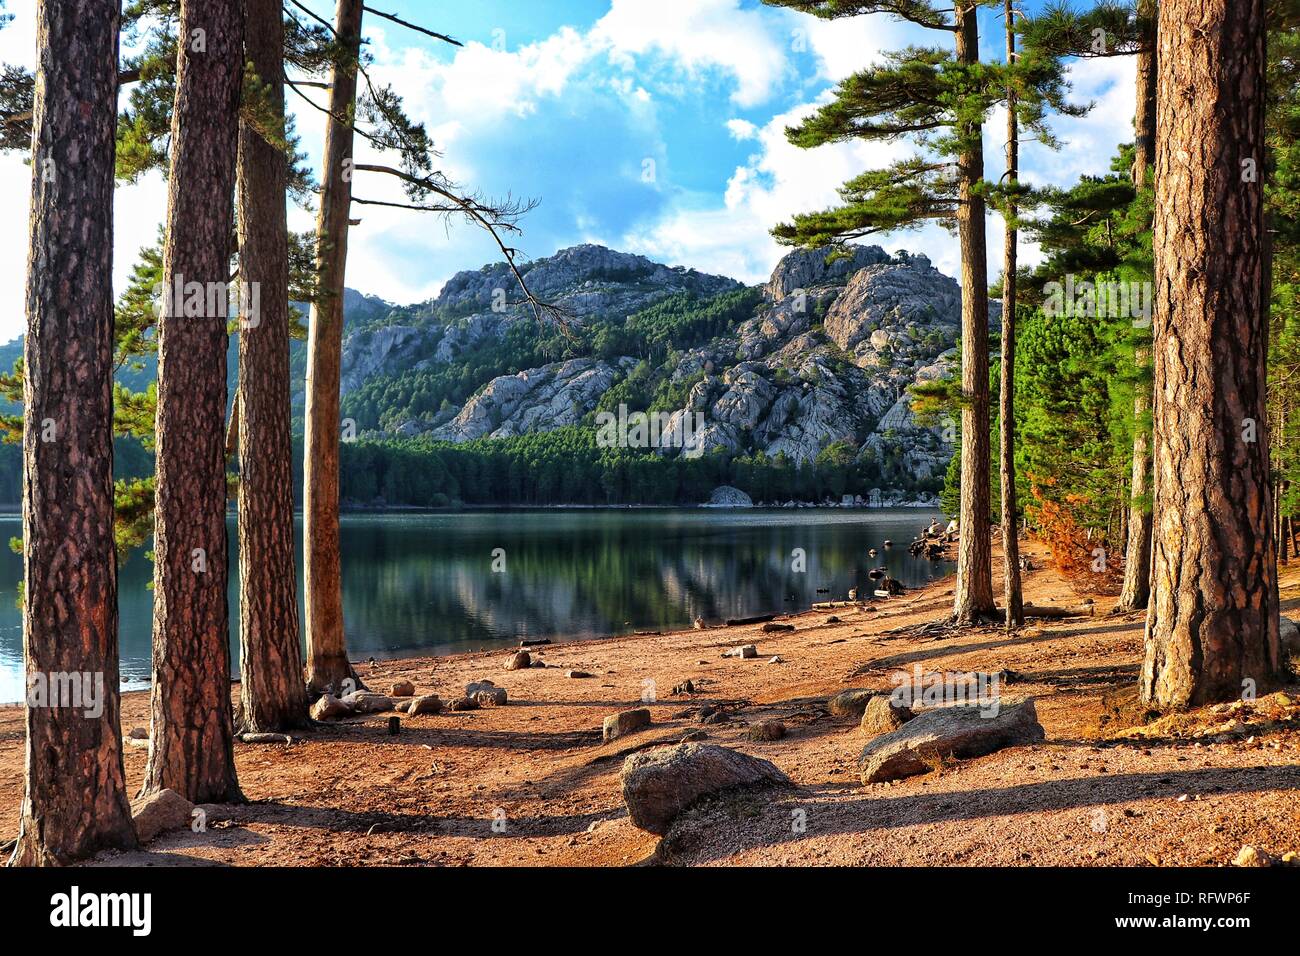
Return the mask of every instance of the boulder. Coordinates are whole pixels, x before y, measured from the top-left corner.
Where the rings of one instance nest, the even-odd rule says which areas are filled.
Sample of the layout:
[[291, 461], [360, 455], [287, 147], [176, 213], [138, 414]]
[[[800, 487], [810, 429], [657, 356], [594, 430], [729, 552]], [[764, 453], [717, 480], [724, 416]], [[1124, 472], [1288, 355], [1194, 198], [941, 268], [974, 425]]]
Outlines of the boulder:
[[724, 508], [753, 508], [753, 501], [747, 493], [734, 487], [724, 485], [714, 488], [707, 503], [703, 507]]
[[832, 716], [860, 718], [864, 712], [870, 699], [878, 694], [874, 691], [862, 688], [851, 688], [835, 695], [828, 701], [827, 709]]
[[923, 712], [898, 729], [875, 738], [864, 747], [859, 762], [860, 777], [864, 784], [893, 780], [930, 771], [937, 761], [947, 758], [970, 758], [984, 755], [1011, 746], [1041, 742], [1046, 735], [1037, 718], [1033, 697], [1018, 704], [1001, 706], [995, 716], [984, 716], [988, 712], [977, 706], [953, 706]]
[[442, 700], [436, 695], [426, 695], [413, 698], [406, 710], [407, 714], [413, 716], [425, 714], [436, 714], [441, 712], [444, 706]]
[[352, 709], [338, 698], [330, 694], [324, 694], [313, 703], [310, 710], [310, 716], [315, 720], [321, 721], [337, 719], [352, 714]]
[[913, 718], [914, 714], [908, 707], [896, 703], [889, 697], [879, 695], [869, 699], [862, 716], [860, 730], [872, 736], [876, 736], [894, 731]]
[[607, 742], [651, 725], [651, 711], [646, 708], [639, 708], [613, 714], [605, 718], [602, 732], [603, 740]]
[[763, 721], [750, 725], [747, 734], [749, 740], [757, 742], [766, 742], [778, 740], [786, 736], [786, 727], [781, 721]]
[[532, 664], [532, 658], [528, 651], [520, 650], [515, 653], [509, 658], [504, 666], [508, 670], [519, 670], [529, 668]]
[[1280, 638], [1284, 655], [1295, 656], [1300, 656], [1300, 623], [1283, 616], [1280, 620]]
[[660, 835], [666, 833], [674, 818], [701, 797], [734, 788], [763, 785], [790, 784], [789, 778], [770, 762], [716, 745], [691, 743], [682, 743], [676, 746], [656, 748], [631, 755], [625, 760], [620, 776], [622, 791], [632, 822], [640, 829]]
[[388, 692], [390, 697], [411, 697], [415, 695], [416, 689], [414, 683], [408, 680], [400, 680], [393, 683]]
[[360, 714], [386, 712], [394, 709], [394, 701], [386, 695], [368, 691], [354, 691], [340, 699], [341, 703], [348, 707], [350, 711]]
[[194, 805], [172, 789], [166, 789], [138, 798], [131, 804], [133, 820], [139, 843], [149, 843], [164, 832], [189, 826]]

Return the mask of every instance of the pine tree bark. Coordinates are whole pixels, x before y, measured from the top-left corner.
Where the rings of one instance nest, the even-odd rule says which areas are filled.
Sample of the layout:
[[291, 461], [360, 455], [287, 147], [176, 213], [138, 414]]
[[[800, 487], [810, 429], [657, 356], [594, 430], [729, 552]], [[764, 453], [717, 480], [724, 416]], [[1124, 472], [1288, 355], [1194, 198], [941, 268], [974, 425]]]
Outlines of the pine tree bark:
[[[340, 391], [344, 283], [351, 198], [351, 168], [357, 72], [354, 64], [335, 64], [331, 78], [330, 115], [326, 130], [320, 207], [317, 224], [317, 296], [310, 313], [306, 394], [304, 476], [304, 555], [307, 664], [307, 683], [311, 693], [342, 690], [345, 681], [361, 686], [348, 661], [343, 616], [338, 522], [339, 490]], [[359, 50], [363, 5], [361, 0], [337, 0], [335, 29], [342, 44], [352, 51]]]
[[[992, 588], [990, 528], [990, 432], [989, 338], [985, 201], [975, 188], [984, 176], [983, 150], [978, 127], [961, 130], [968, 143], [959, 157], [959, 201], [958, 222], [962, 279], [962, 387], [963, 393], [959, 538], [953, 620], [960, 625], [997, 617]], [[979, 48], [977, 9], [967, 2], [959, 2], [957, 7], [956, 56], [961, 63], [978, 64]]]
[[[33, 112], [32, 187], [24, 360], [24, 596], [22, 612], [26, 673], [30, 690], [58, 675], [82, 675], [82, 701], [32, 697], [26, 710], [25, 789], [13, 865], [62, 865], [109, 847], [130, 848], [136, 844], [124, 774], [120, 720], [116, 557], [113, 532], [112, 439], [113, 313], [112, 257], [119, 6], [99, 0], [45, 0], [37, 5], [36, 87]], [[102, 707], [90, 706], [85, 691], [101, 694]]]
[[1160, 708], [1175, 708], [1231, 699], [1272, 686], [1280, 672], [1277, 576], [1265, 396], [1268, 331], [1263, 290], [1264, 213], [1262, 163], [1264, 144], [1265, 23], [1264, 0], [1167, 0], [1161, 5], [1155, 219], [1154, 458], [1155, 518], [1152, 583], [1141, 684], [1141, 699]]
[[175, 104], [172, 115], [169, 189], [164, 264], [165, 302], [159, 319], [152, 712], [151, 743], [142, 792], [171, 788], [193, 802], [226, 802], [240, 798], [233, 755], [227, 591], [226, 468], [224, 433], [226, 401], [227, 300], [222, 294], [230, 272], [229, 254], [242, 70], [242, 18], [239, 0], [181, 0]]
[[[1000, 462], [1001, 526], [1004, 554], [1004, 600], [1006, 611], [1005, 625], [1009, 629], [1023, 624], [1024, 616], [1016, 519], [1017, 503], [1014, 456], [1015, 431], [1014, 412], [1014, 385], [1017, 287], [1018, 231], [1015, 220], [1019, 209], [1013, 200], [1007, 208], [1004, 250], [1002, 332], [1000, 376]], [[1018, 182], [1019, 139], [1015, 80], [1008, 89], [1006, 158], [1008, 183], [1014, 188]], [[1016, 56], [1013, 2], [1005, 0], [1006, 44], [1007, 63], [1012, 65]]]
[[[275, 733], [307, 724], [307, 702], [302, 665], [295, 554], [290, 409], [288, 254], [286, 192], [288, 160], [282, 147], [267, 140], [246, 120], [240, 124], [238, 177], [240, 281], [257, 290], [257, 312], [240, 316], [238, 396], [231, 415], [237, 419], [240, 472], [238, 491], [241, 663], [240, 719], [243, 730]], [[284, 125], [283, 15], [280, 0], [245, 0], [245, 59], [263, 85], [269, 106]]]
[[[1149, 600], [1153, 519], [1150, 504], [1151, 436], [1145, 424], [1151, 410], [1151, 386], [1139, 380], [1136, 386], [1134, 402], [1134, 431], [1128, 529], [1126, 540], [1124, 581], [1117, 609], [1129, 611], [1146, 609]], [[1157, 74], [1157, 35], [1154, 29], [1137, 56], [1137, 107], [1135, 117], [1135, 159], [1132, 172], [1134, 184], [1140, 190], [1147, 185], [1148, 171], [1153, 161], [1156, 138]], [[1154, 25], [1157, 13], [1156, 0], [1141, 0], [1138, 15]], [[1135, 365], [1143, 371], [1151, 361], [1149, 348], [1137, 348], [1135, 352]]]

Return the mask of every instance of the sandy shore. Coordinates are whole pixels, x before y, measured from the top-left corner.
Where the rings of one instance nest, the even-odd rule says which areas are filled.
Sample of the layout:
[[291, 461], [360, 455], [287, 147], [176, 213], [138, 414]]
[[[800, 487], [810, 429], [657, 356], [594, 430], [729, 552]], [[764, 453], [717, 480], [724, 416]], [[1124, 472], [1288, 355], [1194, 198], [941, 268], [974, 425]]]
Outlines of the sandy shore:
[[[1151, 737], [1122, 738], [1102, 699], [1132, 685], [1141, 659], [1142, 618], [1107, 615], [1113, 599], [1099, 599], [1097, 617], [1033, 623], [1011, 636], [992, 626], [929, 637], [889, 632], [945, 616], [951, 601], [950, 579], [863, 610], [805, 613], [782, 618], [797, 629], [768, 635], [755, 625], [555, 645], [540, 650], [547, 667], [506, 672], [503, 651], [383, 662], [360, 668], [370, 688], [383, 691], [398, 678], [450, 700], [471, 680], [490, 678], [510, 694], [507, 707], [403, 718], [400, 736], [386, 734], [386, 714], [355, 718], [306, 734], [294, 746], [237, 745], [238, 772], [249, 803], [212, 815], [207, 833], [171, 832], [140, 852], [105, 854], [98, 862], [116, 865], [629, 865], [653, 859], [678, 864], [797, 864], [1224, 865], [1247, 843], [1277, 855], [1300, 849], [1300, 708], [1271, 699], [1232, 715], [1206, 710], [1167, 722]], [[848, 687], [890, 687], [889, 674], [919, 664], [928, 671], [1013, 671], [1004, 695], [1035, 697], [1047, 741], [945, 766], [925, 776], [865, 787], [857, 779], [856, 758], [865, 740], [854, 721], [829, 716], [825, 699]], [[699, 729], [709, 740], [772, 760], [798, 784], [794, 790], [714, 800], [689, 813], [667, 845], [630, 824], [617, 776], [626, 751]], [[22, 786], [22, 710], [0, 709], [0, 845], [15, 837]], [[654, 681], [653, 726], [634, 735], [602, 744], [600, 729], [604, 716], [640, 704], [646, 681]], [[1053, 571], [1036, 571], [1026, 581], [1027, 601], [1070, 605], [1079, 599]], [[123, 731], [147, 724], [148, 692], [132, 692], [123, 699]], [[746, 726], [765, 718], [782, 720], [790, 733], [778, 742], [750, 742]], [[1283, 569], [1283, 614], [1300, 614], [1300, 568]], [[129, 784], [139, 788], [145, 749], [128, 746], [125, 758]], [[757, 660], [722, 658], [722, 650], [751, 641], [760, 647]], [[694, 712], [707, 703], [732, 719], [701, 726]], [[1239, 717], [1244, 724], [1231, 734], [1204, 732]], [[696, 686], [693, 697], [670, 692], [687, 678]], [[566, 678], [567, 669], [588, 671], [589, 679]], [[1043, 548], [1027, 545], [1041, 565]], [[1300, 686], [1287, 691], [1300, 705]]]

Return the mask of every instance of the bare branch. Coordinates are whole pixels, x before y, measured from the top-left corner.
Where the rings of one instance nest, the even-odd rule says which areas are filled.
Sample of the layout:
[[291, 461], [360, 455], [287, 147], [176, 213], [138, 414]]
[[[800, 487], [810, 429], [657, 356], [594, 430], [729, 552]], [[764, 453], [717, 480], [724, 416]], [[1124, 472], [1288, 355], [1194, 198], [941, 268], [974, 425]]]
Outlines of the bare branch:
[[434, 38], [456, 46], [464, 46], [460, 42], [446, 35], [438, 33], [418, 25], [406, 21], [392, 14], [385, 13], [363, 4], [363, 9], [368, 12]]

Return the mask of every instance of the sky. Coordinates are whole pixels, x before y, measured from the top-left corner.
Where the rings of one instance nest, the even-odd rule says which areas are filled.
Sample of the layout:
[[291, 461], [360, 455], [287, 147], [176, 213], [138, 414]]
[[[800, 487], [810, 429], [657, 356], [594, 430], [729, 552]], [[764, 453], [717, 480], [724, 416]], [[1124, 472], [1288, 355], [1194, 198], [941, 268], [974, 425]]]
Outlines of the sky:
[[[469, 191], [537, 200], [513, 244], [533, 258], [579, 243], [592, 242], [752, 283], [765, 281], [785, 251], [770, 237], [769, 228], [794, 214], [836, 205], [836, 187], [854, 175], [913, 153], [908, 143], [844, 143], [803, 150], [788, 144], [783, 130], [828, 100], [839, 80], [876, 62], [882, 52], [912, 44], [944, 43], [948, 37], [878, 14], [828, 22], [752, 0], [477, 0], [473, 3], [390, 0], [378, 8], [461, 40], [455, 48], [371, 15], [363, 30], [374, 64], [371, 77], [402, 92], [408, 113], [429, 128], [445, 175]], [[472, 226], [420, 212], [356, 205], [349, 245], [346, 285], [401, 305], [429, 300], [454, 273], [500, 259], [492, 240]], [[1028, 144], [1022, 151], [1022, 179], [1067, 186], [1081, 175], [1106, 173], [1117, 144], [1131, 140], [1135, 64], [1122, 57], [1072, 63], [1073, 100], [1095, 104], [1087, 118], [1054, 120], [1061, 151]], [[31, 168], [19, 156], [0, 156], [0, 342], [22, 333]], [[160, 174], [116, 190], [114, 281], [120, 291], [140, 248], [154, 242], [165, 211], [166, 187]], [[957, 275], [957, 239], [936, 226], [866, 239], [887, 249], [925, 253], [949, 275]], [[6, 0], [14, 22], [0, 30], [0, 62], [34, 65], [34, 0]], [[320, 162], [325, 116], [289, 91], [289, 104], [309, 162]], [[358, 171], [353, 195], [369, 199], [402, 200], [401, 188], [390, 177]], [[1005, 118], [995, 114], [986, 126], [987, 176], [1000, 175]], [[982, 56], [1001, 59], [1004, 43], [1000, 15], [982, 13]], [[1002, 253], [1002, 223], [988, 216], [990, 274], [995, 278]], [[291, 207], [290, 226], [311, 229], [315, 213]], [[385, 162], [367, 143], [357, 140], [357, 162]], [[304, 0], [306, 6], [330, 20], [333, 3]], [[1022, 247], [1024, 261], [1033, 262], [1036, 249]]]

